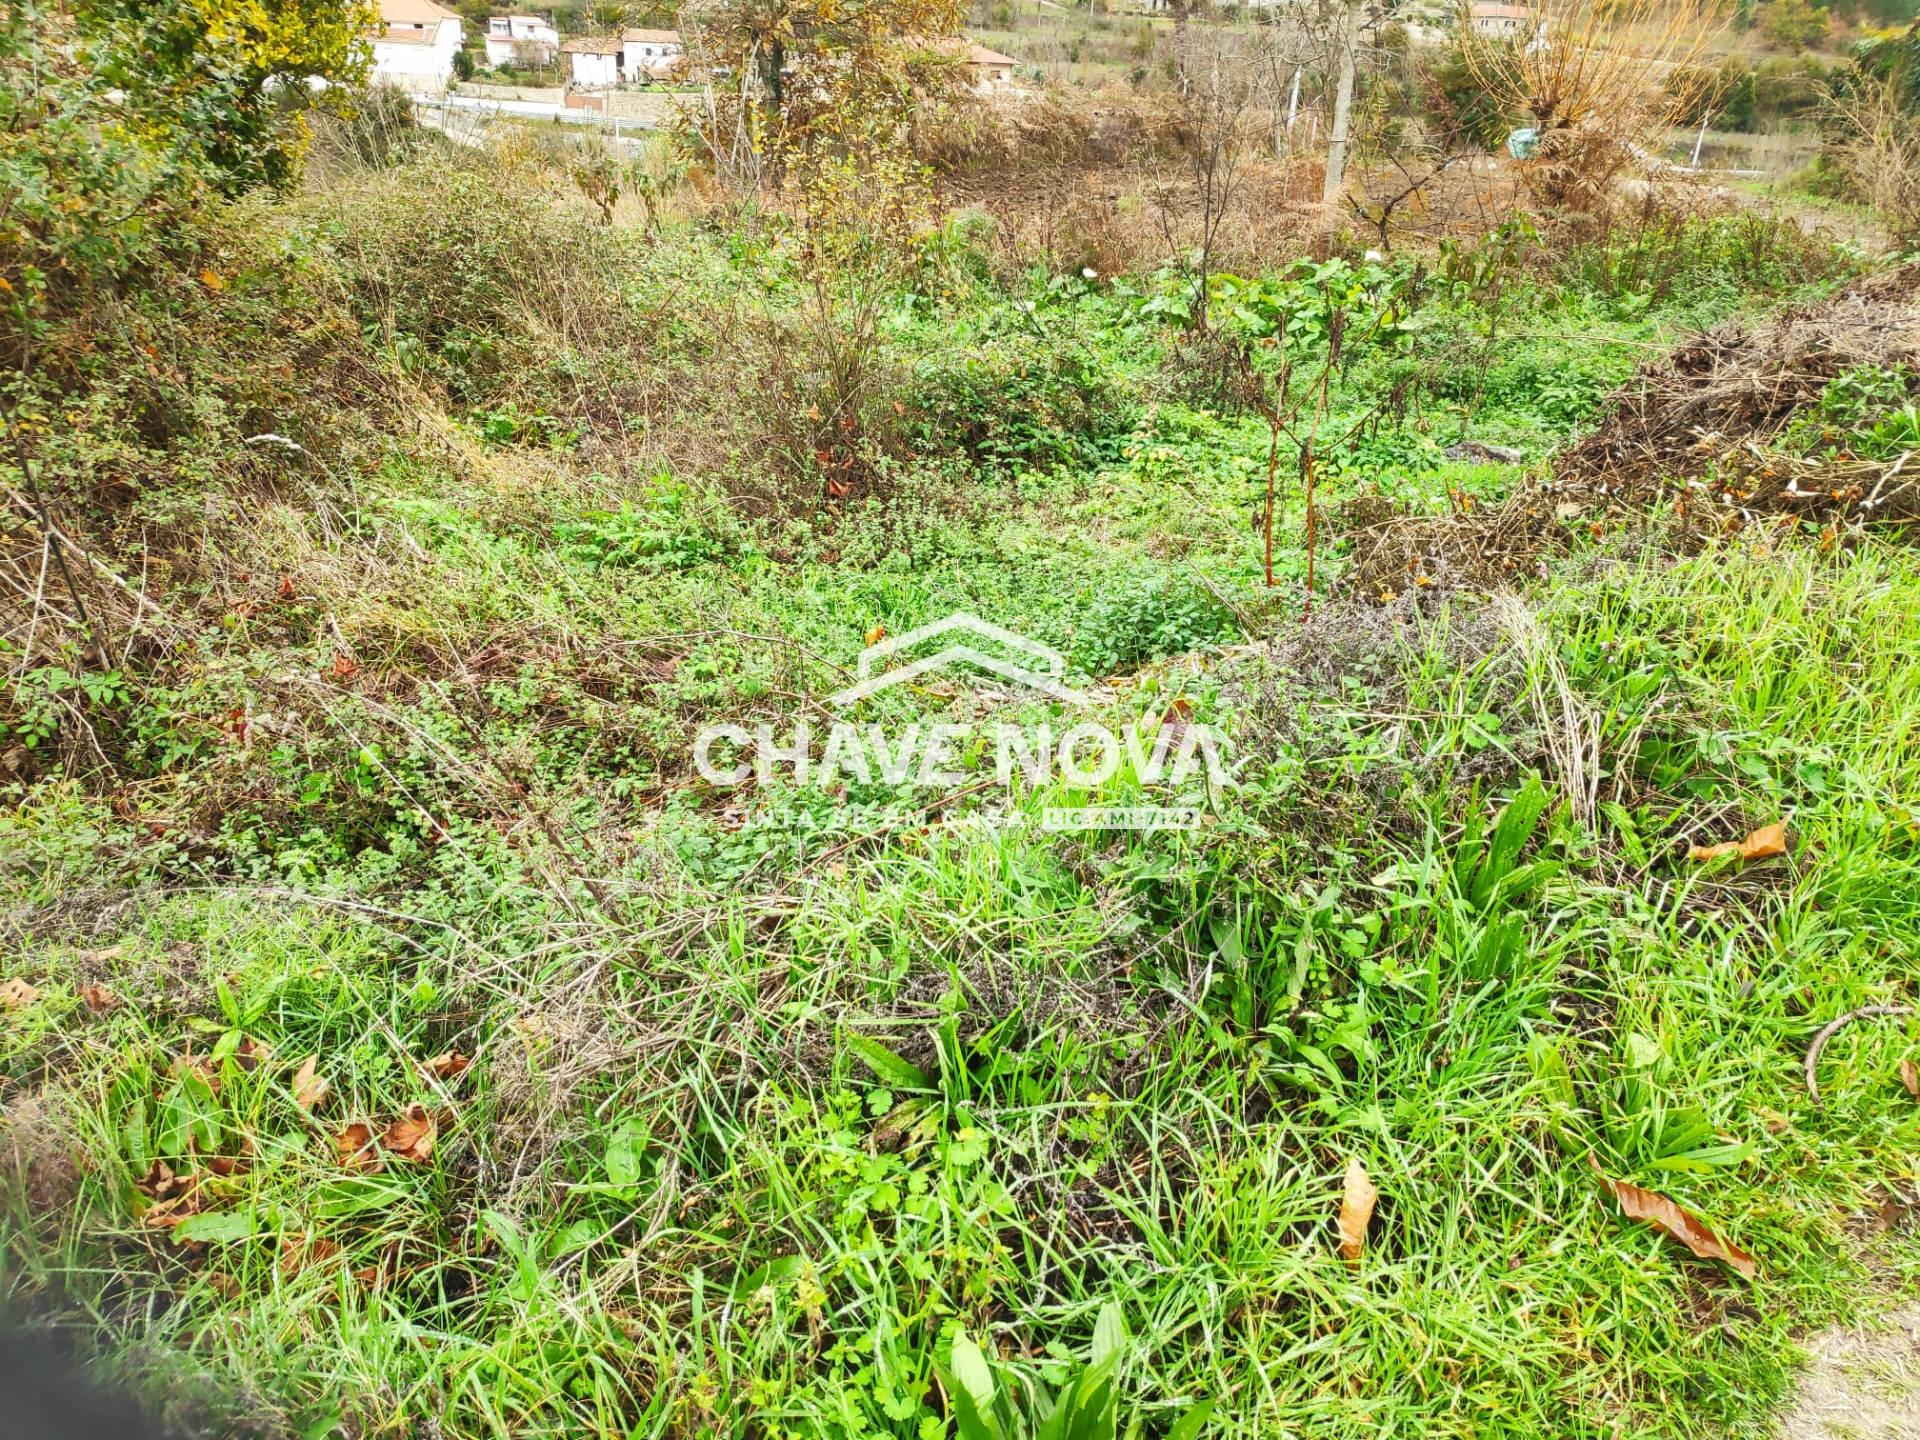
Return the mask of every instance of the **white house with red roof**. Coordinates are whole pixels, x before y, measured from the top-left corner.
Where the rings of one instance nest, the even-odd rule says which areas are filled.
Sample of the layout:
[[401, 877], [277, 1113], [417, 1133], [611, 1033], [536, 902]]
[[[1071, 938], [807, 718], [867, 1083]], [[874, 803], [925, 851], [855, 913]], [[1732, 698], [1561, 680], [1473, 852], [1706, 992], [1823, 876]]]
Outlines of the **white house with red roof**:
[[686, 49], [680, 33], [674, 30], [629, 28], [613, 36], [572, 38], [560, 46], [569, 63], [569, 78], [576, 87], [592, 89], [664, 80], [677, 76], [685, 64]]
[[532, 65], [550, 63], [559, 49], [560, 38], [552, 20], [538, 16], [516, 13], [511, 15], [489, 17], [484, 43], [489, 65], [497, 67], [506, 64]]
[[432, 0], [379, 0], [377, 26], [369, 35], [373, 53], [373, 77], [408, 88], [446, 88], [453, 74], [454, 58], [463, 44], [463, 28], [459, 15]]

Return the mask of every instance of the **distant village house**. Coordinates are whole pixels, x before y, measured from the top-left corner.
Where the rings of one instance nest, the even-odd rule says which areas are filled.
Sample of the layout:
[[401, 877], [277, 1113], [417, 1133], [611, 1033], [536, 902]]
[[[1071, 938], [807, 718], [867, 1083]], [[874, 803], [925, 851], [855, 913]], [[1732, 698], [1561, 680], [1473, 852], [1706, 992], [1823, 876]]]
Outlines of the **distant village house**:
[[496, 67], [509, 64], [526, 67], [551, 63], [559, 49], [559, 35], [552, 21], [537, 16], [514, 14], [489, 18], [485, 49], [489, 65]]
[[446, 88], [452, 76], [455, 56], [463, 44], [462, 22], [456, 13], [430, 0], [379, 0], [377, 27], [368, 35], [373, 53], [372, 76], [408, 88]]
[[1008, 86], [1013, 83], [1016, 62], [1013, 58], [976, 43], [968, 42], [965, 62], [968, 68], [972, 86], [977, 91], [987, 92]]
[[1524, 5], [1501, 3], [1475, 3], [1470, 6], [1469, 23], [1474, 33], [1480, 37], [1498, 40], [1531, 38], [1534, 22], [1533, 10]]
[[967, 83], [977, 92], [988, 92], [1013, 84], [1016, 62], [1013, 58], [961, 37], [907, 37], [906, 43], [913, 49], [932, 53], [957, 64], [962, 70]]
[[678, 31], [632, 28], [616, 36], [575, 38], [559, 47], [568, 60], [570, 82], [579, 88], [594, 89], [672, 79], [682, 71], [685, 63], [685, 47]]

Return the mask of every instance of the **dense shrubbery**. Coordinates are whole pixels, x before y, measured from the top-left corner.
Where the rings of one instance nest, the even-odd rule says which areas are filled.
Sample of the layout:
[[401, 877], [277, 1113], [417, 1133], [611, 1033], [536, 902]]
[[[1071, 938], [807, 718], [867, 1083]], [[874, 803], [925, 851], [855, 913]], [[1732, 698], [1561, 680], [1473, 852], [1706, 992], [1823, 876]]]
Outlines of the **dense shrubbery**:
[[85, 336], [62, 334], [73, 315], [123, 279], [192, 250], [191, 218], [204, 195], [290, 179], [308, 134], [299, 107], [309, 100], [308, 78], [353, 80], [365, 58], [354, 42], [366, 19], [362, 9], [325, 0], [267, 0], [241, 8], [209, 0], [92, 0], [67, 4], [34, 2], [8, 5], [0, 20], [0, 187], [10, 200], [0, 227], [0, 357], [18, 371]]
[[1001, 331], [987, 343], [931, 356], [916, 369], [907, 401], [915, 445], [931, 454], [960, 450], [988, 470], [1098, 462], [1127, 429], [1132, 406], [1105, 360], [1079, 341]]

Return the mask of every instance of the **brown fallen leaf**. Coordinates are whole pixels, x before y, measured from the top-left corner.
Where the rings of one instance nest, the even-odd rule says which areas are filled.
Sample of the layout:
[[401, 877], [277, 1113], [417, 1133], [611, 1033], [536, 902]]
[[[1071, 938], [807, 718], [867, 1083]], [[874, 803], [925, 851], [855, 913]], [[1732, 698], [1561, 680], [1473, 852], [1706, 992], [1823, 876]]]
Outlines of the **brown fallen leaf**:
[[1757, 1275], [1757, 1261], [1752, 1255], [1720, 1237], [1708, 1226], [1669, 1197], [1605, 1175], [1594, 1158], [1589, 1154], [1589, 1163], [1602, 1184], [1615, 1198], [1627, 1218], [1644, 1223], [1685, 1245], [1698, 1258], [1723, 1260], [1749, 1281]]
[[105, 947], [82, 952], [79, 958], [84, 962], [91, 964], [103, 964], [118, 959], [125, 951], [125, 944], [115, 944]]
[[29, 983], [16, 977], [0, 983], [0, 1007], [10, 1012], [22, 1010], [36, 1003], [40, 997], [40, 992]]
[[1689, 849], [1689, 859], [1698, 862], [1738, 855], [1744, 862], [1786, 854], [1786, 822], [1777, 822], [1751, 832], [1743, 841], [1726, 842], [1710, 846], [1695, 845]]
[[1910, 1095], [1920, 1100], [1920, 1068], [1916, 1068], [1915, 1062], [1910, 1058], [1904, 1058], [1900, 1063], [1899, 1072], [1902, 1083]]
[[250, 1037], [243, 1037], [233, 1053], [233, 1058], [238, 1068], [245, 1073], [251, 1073], [271, 1058], [271, 1051], [265, 1046]]
[[319, 1235], [309, 1238], [287, 1236], [282, 1239], [279, 1268], [284, 1277], [291, 1278], [310, 1265], [322, 1264], [340, 1254], [340, 1245]]
[[1359, 1261], [1363, 1252], [1366, 1233], [1379, 1195], [1360, 1159], [1354, 1157], [1350, 1162], [1345, 1175], [1342, 1204], [1339, 1215], [1340, 1255], [1350, 1264]]
[[868, 649], [876, 645], [886, 636], [887, 632], [884, 626], [876, 624], [865, 632], [864, 643]]
[[291, 1088], [296, 1105], [302, 1110], [309, 1113], [324, 1101], [330, 1091], [330, 1082], [316, 1074], [318, 1055], [311, 1055], [302, 1061], [294, 1075]]
[[340, 1163], [343, 1167], [354, 1170], [377, 1171], [383, 1167], [374, 1148], [374, 1133], [370, 1126], [361, 1122], [353, 1122], [335, 1135], [334, 1142]]
[[471, 1058], [456, 1050], [451, 1050], [426, 1061], [424, 1067], [434, 1077], [444, 1080], [456, 1078], [465, 1072], [471, 1064]]
[[238, 1298], [241, 1292], [239, 1282], [232, 1276], [222, 1271], [208, 1271], [204, 1277], [207, 1285], [223, 1298], [230, 1301]]
[[80, 996], [92, 1014], [102, 1014], [117, 1008], [121, 1003], [120, 999], [113, 991], [97, 983], [84, 986]]
[[178, 1175], [163, 1161], [155, 1159], [143, 1176], [134, 1182], [135, 1189], [155, 1201], [170, 1199], [190, 1191], [196, 1182], [192, 1175]]
[[436, 1134], [437, 1124], [435, 1116], [421, 1104], [415, 1103], [408, 1107], [404, 1115], [390, 1123], [382, 1139], [382, 1144], [401, 1159], [417, 1164], [425, 1164], [429, 1162]]
[[360, 670], [360, 664], [350, 656], [335, 653], [325, 674], [336, 683], [344, 683], [354, 678]]
[[141, 1216], [140, 1222], [143, 1227], [170, 1230], [200, 1211], [200, 1198], [196, 1190], [150, 1205]]

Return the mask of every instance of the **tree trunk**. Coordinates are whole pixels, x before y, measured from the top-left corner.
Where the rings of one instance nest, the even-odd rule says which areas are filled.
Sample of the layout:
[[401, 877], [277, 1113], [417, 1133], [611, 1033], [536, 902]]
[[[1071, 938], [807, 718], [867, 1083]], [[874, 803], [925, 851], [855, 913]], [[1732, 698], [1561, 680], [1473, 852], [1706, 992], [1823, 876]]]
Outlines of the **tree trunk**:
[[1341, 45], [1340, 62], [1323, 196], [1325, 227], [1331, 231], [1338, 214], [1338, 204], [1343, 192], [1349, 147], [1352, 103], [1356, 77], [1356, 58], [1364, 12], [1363, 0], [1349, 0]]

